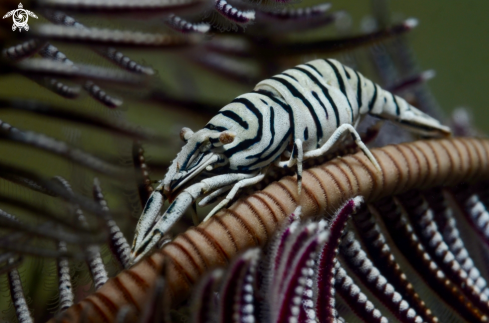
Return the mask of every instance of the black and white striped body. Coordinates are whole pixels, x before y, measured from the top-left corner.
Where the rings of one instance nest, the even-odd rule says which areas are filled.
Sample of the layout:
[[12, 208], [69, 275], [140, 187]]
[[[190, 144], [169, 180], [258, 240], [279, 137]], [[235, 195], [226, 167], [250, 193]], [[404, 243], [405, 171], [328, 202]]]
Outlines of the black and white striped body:
[[353, 91], [345, 91], [350, 88], [344, 81], [343, 77], [334, 73], [341, 73], [335, 65], [326, 61], [318, 60], [307, 64], [301, 65], [261, 82], [256, 86], [254, 90], [265, 90], [283, 98], [291, 108], [292, 136], [291, 143], [298, 139], [303, 141], [303, 146], [304, 153], [321, 147], [339, 126], [346, 123], [356, 125], [360, 116], [359, 110], [356, 101], [352, 102]]
[[[208, 214], [204, 221], [233, 199], [241, 188], [260, 182], [272, 164], [281, 167], [291, 167], [297, 164], [298, 192], [300, 196], [301, 188], [302, 160], [321, 156], [339, 142], [345, 133], [350, 133], [356, 143], [378, 170], [379, 164], [362, 141], [355, 128], [366, 113], [382, 119], [388, 119], [423, 135], [449, 135], [451, 130], [434, 119], [411, 106], [404, 100], [384, 90], [357, 72], [333, 60], [316, 60], [298, 66], [258, 83], [253, 92], [241, 95], [219, 111], [204, 128], [194, 133], [188, 128], [182, 129], [181, 136], [186, 143], [173, 162], [166, 175], [148, 201], [137, 227], [131, 254], [133, 261], [137, 261], [154, 246], [195, 200], [205, 194], [199, 205], [204, 205], [227, 193], [226, 197]], [[157, 217], [166, 197], [175, 197], [174, 201], [162, 216]]]
[[234, 132], [239, 140], [235, 140], [219, 149], [229, 161], [229, 169], [234, 172], [248, 172], [261, 169], [269, 165], [283, 153], [289, 143], [292, 135], [290, 117], [292, 112], [290, 107], [282, 100], [273, 96], [260, 93], [248, 93], [238, 97], [219, 111], [217, 115], [211, 119], [205, 128], [213, 131], [220, 132], [227, 130]]
[[209, 121], [205, 128], [217, 132], [228, 130], [236, 133], [237, 140], [218, 149], [229, 159], [229, 168], [232, 172], [257, 170], [269, 165], [284, 153], [288, 158], [296, 138], [302, 140], [304, 153], [320, 148], [342, 124], [349, 124], [355, 127], [364, 115], [369, 113], [380, 118], [397, 120], [403, 112], [411, 111], [417, 116], [423, 116], [428, 124], [424, 125], [417, 124], [419, 132], [423, 132], [425, 127], [432, 131], [436, 130], [440, 126], [438, 122], [411, 106], [404, 100], [391, 94], [353, 70], [334, 60], [316, 60], [288, 70], [271, 78], [258, 83], [253, 92], [242, 95], [219, 111], [217, 115]]

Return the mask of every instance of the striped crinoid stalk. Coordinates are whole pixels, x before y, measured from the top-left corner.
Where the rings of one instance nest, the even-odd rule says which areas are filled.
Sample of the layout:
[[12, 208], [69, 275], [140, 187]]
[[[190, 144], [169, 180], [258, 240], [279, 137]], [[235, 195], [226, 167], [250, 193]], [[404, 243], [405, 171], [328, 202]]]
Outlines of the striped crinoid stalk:
[[[129, 245], [140, 211], [151, 194], [155, 178], [160, 180], [180, 147], [178, 132], [183, 125], [198, 128], [236, 95], [249, 91], [255, 83], [313, 56], [333, 57], [360, 71], [425, 112], [440, 118], [441, 113], [424, 84], [434, 73], [419, 70], [405, 36], [418, 22], [414, 19], [390, 21], [383, 1], [373, 1], [374, 14], [359, 32], [352, 32], [347, 12], [340, 11], [343, 2], [295, 4], [289, 1], [133, 0], [33, 0], [22, 4], [40, 17], [29, 21], [30, 31], [11, 33], [11, 21], [1, 20], [0, 140], [0, 321], [39, 322], [153, 322], [191, 320], [199, 322], [262, 321], [345, 321], [458, 322], [487, 320], [487, 273], [483, 265], [489, 236], [486, 226], [488, 142], [480, 139], [453, 139], [441, 141], [420, 141], [391, 147], [386, 145], [415, 139], [387, 123], [381, 130], [368, 119], [360, 130], [371, 147], [383, 170], [379, 173], [347, 142], [337, 152], [305, 165], [302, 195], [298, 198], [295, 178], [276, 170], [266, 180], [241, 194], [232, 206], [207, 223], [191, 228], [190, 214], [179, 222], [153, 255], [130, 267]], [[472, 135], [476, 133], [458, 116], [452, 127], [455, 134]], [[0, 7], [5, 13], [18, 7], [18, 2], [3, 1]], [[300, 205], [301, 216], [289, 226], [290, 216]], [[265, 246], [267, 252], [249, 248]], [[230, 265], [228, 270], [211, 270]], [[207, 213], [199, 210], [200, 220]]]
[[[187, 298], [192, 287], [209, 269], [233, 262], [227, 274], [220, 272], [209, 274], [194, 297], [194, 322], [228, 322], [230, 318], [241, 317], [241, 321], [288, 322], [302, 317], [306, 321], [334, 322], [343, 318], [348, 321], [386, 322], [390, 320], [405, 322], [486, 322], [489, 314], [485, 266], [479, 255], [486, 253], [488, 213], [484, 203], [489, 175], [489, 141], [478, 139], [453, 139], [414, 142], [371, 150], [383, 170], [379, 173], [362, 153], [336, 159], [305, 171], [303, 178], [303, 194], [297, 197], [296, 177], [286, 177], [262, 190], [240, 200], [205, 223], [188, 230], [149, 257], [110, 280], [95, 293], [63, 314], [60, 319], [68, 322], [77, 321], [83, 316], [94, 321], [112, 321], [121, 313], [132, 316], [144, 312], [149, 321], [156, 317], [171, 322], [170, 305], [176, 306]], [[327, 221], [298, 228], [296, 223], [284, 229], [294, 211], [299, 205], [301, 222], [327, 214]], [[262, 257], [268, 265], [257, 265], [260, 251], [248, 251], [233, 261], [236, 255], [249, 248], [272, 243], [266, 256]], [[343, 233], [344, 224], [354, 209], [358, 210]], [[460, 232], [465, 226], [471, 227], [469, 235]], [[152, 288], [158, 280], [166, 287]], [[358, 199], [348, 200], [356, 196], [363, 196], [364, 204]], [[147, 301], [157, 296], [160, 302]]]

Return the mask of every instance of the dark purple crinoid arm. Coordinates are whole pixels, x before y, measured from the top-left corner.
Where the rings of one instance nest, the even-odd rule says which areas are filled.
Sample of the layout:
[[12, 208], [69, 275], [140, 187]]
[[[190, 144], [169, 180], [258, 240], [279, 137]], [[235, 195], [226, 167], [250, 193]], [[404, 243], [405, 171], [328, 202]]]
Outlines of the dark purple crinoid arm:
[[320, 253], [318, 268], [317, 286], [318, 292], [316, 308], [317, 315], [320, 322], [334, 322], [336, 315], [334, 296], [334, 278], [335, 274], [334, 263], [337, 253], [339, 242], [345, 226], [346, 222], [352, 213], [354, 213], [363, 201], [363, 197], [357, 197], [346, 202], [335, 216], [330, 228], [330, 235], [328, 239]]

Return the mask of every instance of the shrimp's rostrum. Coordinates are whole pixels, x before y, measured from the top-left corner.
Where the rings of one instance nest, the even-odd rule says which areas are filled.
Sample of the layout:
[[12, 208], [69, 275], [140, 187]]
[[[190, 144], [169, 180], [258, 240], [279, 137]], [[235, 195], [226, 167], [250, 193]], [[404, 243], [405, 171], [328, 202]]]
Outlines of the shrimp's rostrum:
[[[137, 226], [132, 248], [132, 261], [136, 262], [154, 247], [162, 237], [184, 213], [186, 209], [200, 197], [207, 195], [199, 202], [201, 206], [227, 193], [225, 197], [207, 216], [204, 221], [228, 204], [241, 188], [260, 182], [270, 167], [297, 167], [298, 189], [300, 195], [302, 167], [303, 160], [323, 155], [340, 140], [345, 133], [350, 133], [355, 142], [372, 163], [379, 169], [377, 161], [362, 141], [355, 128], [363, 117], [368, 114], [381, 119], [387, 119], [397, 123], [401, 126], [426, 136], [450, 136], [450, 129], [409, 104], [403, 99], [384, 90], [357, 72], [333, 59], [319, 59], [295, 67], [257, 84], [253, 92], [241, 95], [223, 108], [207, 124], [204, 128], [194, 133], [188, 128], [182, 129], [181, 137], [186, 143], [172, 163], [166, 175], [148, 200]], [[159, 215], [166, 198], [178, 191], [176, 197], [165, 212]]]

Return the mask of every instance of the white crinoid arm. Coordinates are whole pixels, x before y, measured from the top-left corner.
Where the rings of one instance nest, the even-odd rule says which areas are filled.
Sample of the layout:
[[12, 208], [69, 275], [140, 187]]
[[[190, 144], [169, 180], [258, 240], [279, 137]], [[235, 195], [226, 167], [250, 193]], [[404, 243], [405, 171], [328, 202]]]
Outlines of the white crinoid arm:
[[4, 15], [2, 19], [8, 18], [8, 17], [12, 16], [15, 11], [16, 10], [13, 10]]
[[32, 12], [28, 10], [25, 10], [29, 16], [30, 16], [37, 19], [39, 17], [37, 15]]

